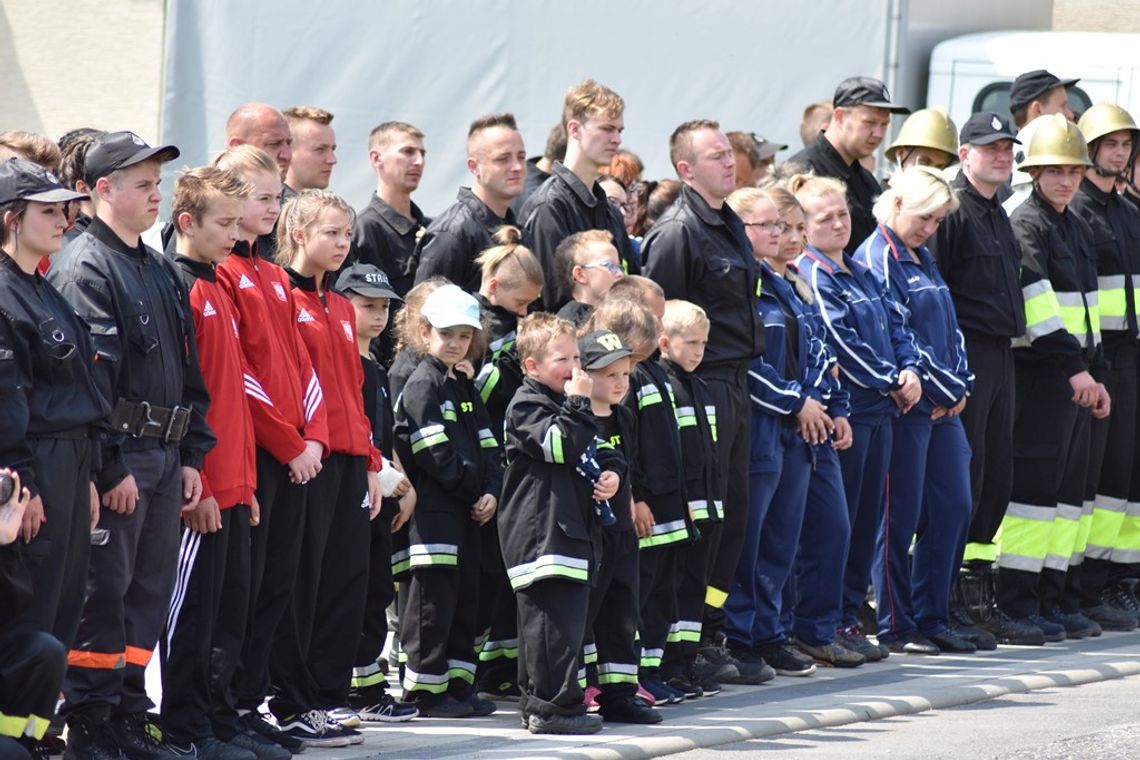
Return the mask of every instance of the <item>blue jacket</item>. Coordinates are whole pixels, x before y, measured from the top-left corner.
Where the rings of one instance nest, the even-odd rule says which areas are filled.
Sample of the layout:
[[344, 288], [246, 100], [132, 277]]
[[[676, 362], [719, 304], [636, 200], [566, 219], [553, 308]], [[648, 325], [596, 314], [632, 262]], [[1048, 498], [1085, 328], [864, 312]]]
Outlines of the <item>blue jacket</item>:
[[[816, 306], [807, 304], [797, 293], [794, 286], [764, 263], [762, 270], [762, 290], [757, 302], [758, 312], [765, 325], [765, 354], [755, 361], [749, 375], [749, 387], [753, 405], [751, 428], [753, 444], [751, 472], [766, 472], [777, 468], [778, 452], [772, 442], [791, 429], [793, 440], [798, 439], [798, 433], [784, 423], [786, 416], [799, 412], [808, 396], [827, 406], [830, 416], [848, 416], [848, 396], [829, 372], [836, 359], [826, 344], [822, 319]], [[799, 376], [794, 380], [788, 379], [787, 332], [789, 315], [795, 319], [797, 338], [794, 363]]]
[[887, 295], [886, 290], [865, 265], [858, 263], [844, 253], [844, 261], [851, 273], [846, 272], [809, 245], [796, 262], [802, 274], [810, 285], [823, 317], [828, 345], [836, 352], [842, 376], [850, 381], [851, 416], [898, 415], [898, 408], [887, 393], [899, 387], [898, 379], [901, 369], [911, 369], [922, 377], [922, 360], [913, 336], [906, 324], [905, 310]]
[[894, 231], [881, 223], [876, 231], [858, 248], [853, 258], [867, 266], [887, 289], [896, 302], [904, 306], [909, 315], [908, 325], [913, 333], [925, 370], [923, 397], [910, 414], [928, 416], [936, 406], [950, 407], [958, 403], [973, 387], [974, 375], [969, 371], [963, 335], [960, 330], [950, 292], [938, 269], [936, 262], [926, 246], [920, 246], [915, 252], [921, 262], [906, 254], [906, 247]]

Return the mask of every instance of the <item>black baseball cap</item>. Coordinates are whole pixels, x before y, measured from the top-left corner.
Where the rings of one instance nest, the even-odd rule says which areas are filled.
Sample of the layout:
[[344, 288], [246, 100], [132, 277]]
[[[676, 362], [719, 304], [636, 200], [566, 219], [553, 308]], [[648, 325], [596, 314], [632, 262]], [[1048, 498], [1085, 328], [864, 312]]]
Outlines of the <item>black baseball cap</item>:
[[178, 158], [180, 154], [179, 149], [172, 145], [151, 147], [137, 135], [128, 131], [120, 131], [105, 134], [93, 141], [86, 155], [84, 179], [90, 187], [100, 178], [108, 175], [115, 171], [129, 167], [150, 159], [156, 159], [165, 162]]
[[379, 268], [370, 264], [357, 264], [346, 268], [338, 275], [334, 287], [337, 292], [355, 294], [370, 298], [386, 298], [398, 300], [403, 300], [393, 289], [387, 275]]
[[1052, 89], [1059, 86], [1067, 88], [1080, 81], [1079, 79], [1070, 79], [1062, 80], [1044, 69], [1026, 72], [1018, 76], [1011, 85], [1009, 99], [1009, 107], [1011, 111], [1015, 111], [1022, 107], [1026, 106]]
[[857, 76], [843, 80], [836, 89], [833, 99], [833, 107], [848, 107], [863, 106], [883, 108], [897, 114], [908, 114], [912, 111], [908, 108], [892, 102], [888, 90], [882, 81], [873, 78]]
[[619, 359], [633, 355], [634, 351], [615, 333], [608, 330], [597, 330], [588, 333], [579, 338], [580, 360], [583, 368], [587, 370], [603, 369]]
[[751, 133], [751, 136], [755, 143], [760, 160], [765, 160], [773, 157], [780, 151], [787, 150], [789, 146], [785, 144], [780, 144], [770, 140], [756, 133]]
[[66, 188], [54, 173], [31, 161], [20, 158], [12, 158], [0, 164], [0, 206], [22, 200], [46, 203], [57, 203], [85, 199], [90, 196]]
[[1002, 140], [1010, 140], [1014, 143], [1021, 144], [1007, 121], [994, 112], [979, 112], [972, 115], [965, 123], [960, 131], [959, 140], [959, 145], [986, 145]]

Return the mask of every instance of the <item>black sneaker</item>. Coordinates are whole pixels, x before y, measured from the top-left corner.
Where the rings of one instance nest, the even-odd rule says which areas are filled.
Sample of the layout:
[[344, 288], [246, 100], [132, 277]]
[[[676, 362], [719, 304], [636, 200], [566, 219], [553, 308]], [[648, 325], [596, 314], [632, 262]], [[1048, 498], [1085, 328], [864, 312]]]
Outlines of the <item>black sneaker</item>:
[[68, 732], [63, 756], [64, 760], [122, 760], [122, 752], [108, 730], [106, 724], [93, 718], [77, 714], [67, 718]]
[[220, 740], [214, 737], [208, 737], [185, 743], [168, 743], [168, 747], [173, 754], [180, 757], [200, 758], [202, 760], [256, 760], [256, 755], [250, 751], [229, 743]]
[[605, 722], [636, 724], [653, 724], [660, 723], [664, 717], [659, 711], [649, 706], [639, 698], [629, 697], [604, 704], [600, 707], [599, 712]]
[[995, 607], [987, 617], [978, 621], [978, 627], [992, 634], [999, 644], [1010, 645], [1025, 645], [1036, 646], [1043, 645], [1046, 641], [1044, 632], [1029, 619], [1014, 619]]
[[543, 716], [531, 713], [528, 718], [527, 730], [533, 734], [549, 734], [580, 735], [593, 734], [601, 731], [603, 722], [601, 717], [594, 715], [563, 716], [559, 715]]
[[663, 671], [662, 676], [666, 685], [671, 688], [684, 694], [686, 699], [692, 699], [704, 696], [703, 688], [694, 680], [690, 679], [685, 673], [679, 672], [668, 674]]
[[1138, 624], [1137, 616], [1125, 610], [1112, 606], [1103, 601], [1099, 604], [1092, 607], [1082, 608], [1081, 613], [1091, 620], [1099, 624], [1103, 630], [1114, 631], [1130, 631], [1136, 629]]
[[480, 717], [492, 715], [496, 712], [497, 708], [496, 704], [490, 700], [482, 698], [473, 693], [465, 699], [460, 701], [471, 706], [472, 709], [471, 716], [476, 717]]
[[173, 760], [177, 757], [161, 742], [161, 731], [145, 711], [112, 718], [108, 725], [108, 729], [114, 741], [128, 760]]
[[334, 730], [329, 727], [327, 713], [322, 710], [309, 710], [309, 711], [286, 717], [279, 721], [279, 726], [282, 733], [301, 742], [308, 747], [334, 748], [351, 746], [352, 742], [349, 736], [341, 732], [349, 729]]
[[800, 651], [809, 656], [818, 663], [828, 667], [854, 668], [863, 665], [867, 659], [861, 654], [851, 650], [839, 643], [833, 642], [821, 645], [810, 645], [797, 640], [795, 645]]
[[474, 707], [467, 702], [457, 700], [448, 694], [428, 705], [423, 701], [417, 701], [416, 705], [419, 713], [422, 717], [447, 718], [461, 718], [468, 717], [474, 714]]
[[[690, 667], [691, 672], [695, 679], [699, 681], [709, 680], [719, 682], [727, 682], [740, 676], [740, 672], [736, 663], [728, 661], [717, 661], [711, 660], [698, 652]], [[736, 652], [730, 648], [727, 652], [739, 663]]]
[[402, 722], [410, 720], [419, 714], [414, 704], [399, 701], [386, 692], [376, 702], [369, 704], [353, 705], [362, 722]]
[[480, 698], [493, 701], [516, 702], [520, 701], [521, 697], [521, 691], [517, 684], [509, 679], [496, 684], [480, 684], [477, 688], [477, 693]]
[[723, 634], [719, 634], [712, 639], [702, 642], [697, 655], [712, 663], [733, 665], [737, 670], [738, 676], [718, 679], [723, 683], [750, 685], [760, 684], [770, 680], [775, 677], [775, 672], [766, 664], [745, 663], [738, 660], [730, 653], [725, 645], [725, 638]]
[[1105, 588], [1101, 595], [1101, 599], [1108, 605], [1117, 609], [1132, 613], [1140, 618], [1140, 601], [1135, 594], [1135, 585], [1122, 581], [1113, 584]]
[[835, 642], [847, 649], [862, 655], [866, 662], [877, 662], [885, 659], [882, 649], [878, 646], [871, 643], [855, 625], [851, 625], [844, 628], [840, 628], [836, 632]]
[[937, 645], [925, 636], [915, 631], [908, 631], [895, 639], [889, 640], [886, 645], [891, 652], [903, 654], [930, 655], [938, 655], [941, 651]]
[[1041, 629], [1044, 636], [1045, 641], [1049, 643], [1057, 643], [1065, 640], [1067, 636], [1065, 626], [1047, 619], [1042, 614], [1035, 614], [1023, 619], [1023, 622], [1027, 622]]
[[1082, 639], [1095, 635], [1094, 623], [1088, 618], [1079, 613], [1062, 613], [1058, 609], [1045, 614], [1045, 619], [1061, 626], [1064, 630], [1066, 639]]
[[963, 610], [952, 610], [950, 623], [948, 627], [948, 632], [955, 636], [968, 642], [980, 651], [991, 651], [997, 648], [997, 640], [993, 634], [976, 624], [973, 618]]
[[278, 744], [254, 732], [239, 731], [227, 740], [230, 745], [249, 751], [259, 760], [288, 760], [293, 756], [291, 752]]
[[785, 641], [761, 645], [756, 650], [754, 654], [759, 657], [771, 667], [777, 675], [797, 677], [812, 676], [816, 671], [816, 666], [812, 658], [796, 649], [789, 643]]
[[282, 732], [279, 728], [266, 720], [255, 710], [239, 716], [237, 726], [239, 732], [251, 736], [259, 736], [281, 746], [292, 754], [301, 754], [306, 746], [299, 740]]
[[977, 645], [957, 632], [954, 628], [951, 627], [939, 633], [931, 635], [927, 638], [943, 653], [974, 653], [978, 649]]

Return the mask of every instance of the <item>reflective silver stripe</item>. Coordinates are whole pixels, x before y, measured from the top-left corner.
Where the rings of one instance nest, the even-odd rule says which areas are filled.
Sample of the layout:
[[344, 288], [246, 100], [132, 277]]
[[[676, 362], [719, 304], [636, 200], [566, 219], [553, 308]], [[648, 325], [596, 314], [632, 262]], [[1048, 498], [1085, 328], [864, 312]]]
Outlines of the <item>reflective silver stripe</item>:
[[1125, 288], [1126, 279], [1126, 275], [1111, 275], [1107, 276], [1097, 276], [1098, 290], [1121, 289]]
[[1044, 522], [1051, 522], [1054, 520], [1058, 507], [1028, 505], [1014, 502], [1010, 502], [1005, 515]]
[[1000, 568], [1005, 568], [1017, 570], [1021, 570], [1034, 573], [1040, 573], [1044, 562], [1038, 558], [1003, 553], [999, 555], [996, 565]]

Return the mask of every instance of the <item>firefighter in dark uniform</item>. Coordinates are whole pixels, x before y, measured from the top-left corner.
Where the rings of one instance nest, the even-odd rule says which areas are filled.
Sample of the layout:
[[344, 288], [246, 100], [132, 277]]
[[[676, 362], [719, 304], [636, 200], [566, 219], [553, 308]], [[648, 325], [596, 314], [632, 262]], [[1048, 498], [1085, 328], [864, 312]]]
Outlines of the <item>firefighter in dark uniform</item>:
[[1008, 181], [1013, 163], [1013, 145], [1018, 142], [1007, 122], [993, 112], [981, 112], [968, 119], [959, 134], [961, 173], [950, 183], [960, 201], [928, 242], [948, 287], [965, 341], [968, 365], [975, 376], [974, 389], [960, 417], [972, 452], [970, 467], [972, 510], [960, 580], [952, 591], [951, 630], [984, 650], [996, 647], [996, 639], [1008, 644], [1036, 639], [1034, 630], [1014, 622], [994, 608], [992, 566], [997, 556], [994, 538], [1008, 503], [1011, 484], [1014, 387], [1011, 339], [1025, 332], [1025, 311], [1019, 282], [1020, 248], [1008, 218], [999, 201], [998, 188]]
[[1012, 213], [1011, 221], [1022, 250], [1021, 281], [1026, 317], [1025, 333], [1014, 341], [1016, 392], [1013, 447], [1013, 481], [1011, 499], [1000, 528], [996, 593], [998, 607], [1011, 617], [1040, 629], [1035, 643], [1083, 637], [1095, 631], [1094, 624], [1066, 603], [1065, 578], [1077, 542], [1088, 467], [1090, 416], [1105, 418], [1110, 412], [1110, 397], [1099, 379], [1106, 370], [1100, 343], [1096, 259], [1090, 227], [1069, 206], [1089, 162], [1087, 144], [1076, 126], [1057, 113], [1036, 128], [1022, 166], [1034, 176], [1034, 193]]
[[900, 169], [915, 165], [945, 169], [958, 161], [958, 132], [953, 122], [942, 108], [929, 108], [916, 111], [906, 118], [894, 141], [884, 150], [884, 155]]
[[[114, 401], [109, 432], [101, 439], [101, 467], [95, 480], [105, 508], [99, 521], [105, 533], [93, 539], [86, 601], [63, 689], [71, 752], [81, 756], [121, 749], [134, 758], [160, 757], [165, 754], [146, 728], [146, 712], [152, 705], [145, 691], [144, 673], [163, 626], [175, 577], [181, 508], [194, 508], [201, 494], [200, 467], [215, 439], [203, 417], [209, 401], [199, 368], [186, 291], [171, 263], [141, 242], [139, 236], [153, 225], [161, 198], [158, 188], [162, 163], [180, 155], [174, 146], [152, 148], [131, 132], [114, 132], [97, 139], [88, 152], [85, 171], [96, 205], [96, 216], [87, 230], [55, 258], [48, 277], [90, 328], [97, 356], [94, 377], [102, 395]], [[111, 736], [98, 735], [105, 725]]]
[[1140, 138], [1140, 131], [1127, 111], [1111, 103], [1098, 103], [1083, 113], [1078, 125], [1089, 146], [1090, 166], [1071, 206], [1092, 228], [1096, 253], [1100, 316], [1106, 362], [1109, 369], [1105, 383], [1113, 405], [1113, 414], [1106, 420], [1093, 420], [1088, 495], [1093, 501], [1084, 503], [1089, 523], [1083, 562], [1069, 572], [1080, 572], [1081, 611], [1107, 630], [1131, 630], [1137, 626], [1136, 613], [1114, 608], [1100, 599], [1112, 572], [1112, 553], [1118, 543], [1133, 479], [1137, 406], [1138, 336], [1136, 307], [1140, 270], [1140, 213], [1114, 190], [1117, 179], [1125, 170]]
[[833, 177], [844, 182], [847, 188], [846, 195], [850, 210], [852, 231], [846, 252], [850, 254], [877, 228], [871, 207], [881, 189], [873, 174], [861, 165], [861, 160], [872, 156], [886, 134], [891, 114], [910, 114], [909, 109], [892, 102], [884, 83], [870, 77], [850, 77], [838, 85], [833, 98], [833, 116], [827, 128], [816, 140], [789, 159], [789, 163], [801, 164], [819, 176]]
[[735, 169], [732, 148], [716, 121], [698, 121], [681, 124], [670, 138], [670, 157], [683, 183], [680, 197], [647, 234], [642, 248], [647, 275], [660, 284], [667, 298], [688, 300], [704, 308], [711, 322], [709, 345], [695, 374], [705, 380], [717, 408], [720, 481], [724, 486], [724, 520], [718, 536], [716, 528], [706, 533], [714, 563], [710, 574], [702, 632], [702, 653], [717, 660], [730, 659], [742, 677], [764, 673], [762, 667], [736, 662], [725, 650], [723, 607], [743, 543], [749, 500], [747, 480], [738, 475], [748, 471], [751, 454], [750, 419], [751, 407], [746, 380], [751, 362], [764, 351], [764, 326], [754, 304], [761, 274], [739, 217], [723, 203], [735, 188]]

